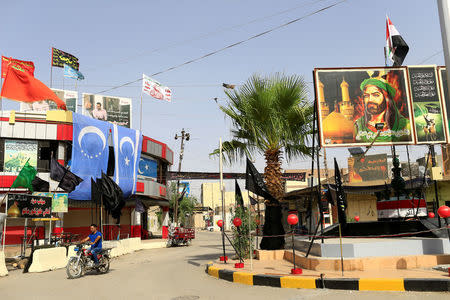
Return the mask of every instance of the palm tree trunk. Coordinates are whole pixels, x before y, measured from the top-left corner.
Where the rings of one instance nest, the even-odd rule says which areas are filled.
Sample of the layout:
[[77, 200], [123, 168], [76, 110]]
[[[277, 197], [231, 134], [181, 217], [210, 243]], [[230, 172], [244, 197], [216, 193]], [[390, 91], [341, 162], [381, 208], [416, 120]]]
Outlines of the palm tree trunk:
[[263, 229], [263, 238], [260, 245], [261, 249], [266, 250], [270, 250], [283, 249], [285, 243], [284, 236], [285, 232], [282, 223], [282, 214], [281, 207], [279, 202], [282, 198], [284, 194], [284, 190], [282, 180], [281, 163], [280, 159], [281, 154], [280, 150], [267, 150], [265, 153], [266, 164], [265, 171], [265, 179], [267, 187], [272, 196], [274, 196], [277, 201], [270, 201], [266, 202], [265, 221]]

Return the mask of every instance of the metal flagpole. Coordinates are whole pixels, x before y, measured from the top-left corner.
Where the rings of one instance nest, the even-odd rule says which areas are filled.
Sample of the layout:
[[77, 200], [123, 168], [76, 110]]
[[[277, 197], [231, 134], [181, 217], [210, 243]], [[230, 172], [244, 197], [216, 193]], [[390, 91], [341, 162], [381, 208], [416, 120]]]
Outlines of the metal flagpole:
[[[143, 103], [143, 94], [141, 89], [140, 100], [140, 125], [139, 129], [142, 134], [142, 119]], [[178, 194], [178, 191], [177, 192]]]
[[252, 264], [253, 253], [252, 246], [253, 246], [251, 234], [251, 202], [249, 197], [248, 199], [248, 218], [249, 236], [249, 247], [250, 263], [250, 267], [252, 271], [253, 269], [253, 262]]
[[220, 178], [220, 183], [222, 206], [222, 235], [223, 253], [224, 263], [227, 263], [225, 249], [225, 223], [226, 225], [225, 218], [225, 201], [224, 197], [223, 176], [223, 163], [222, 142], [222, 138], [220, 138], [219, 141], [220, 160], [219, 164]]
[[6, 194], [5, 214], [6, 212], [6, 214], [3, 226], [3, 233], [2, 246], [2, 250], [4, 254], [5, 245], [6, 233], [7, 216], [8, 204], [8, 197]]

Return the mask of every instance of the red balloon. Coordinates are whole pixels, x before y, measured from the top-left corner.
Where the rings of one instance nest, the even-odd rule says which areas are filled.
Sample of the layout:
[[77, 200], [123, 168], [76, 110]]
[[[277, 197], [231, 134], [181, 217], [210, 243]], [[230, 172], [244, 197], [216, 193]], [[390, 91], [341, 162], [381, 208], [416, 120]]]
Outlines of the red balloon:
[[287, 222], [291, 225], [296, 225], [298, 222], [298, 216], [295, 214], [289, 214], [287, 218]]
[[435, 216], [436, 215], [432, 212], [429, 212], [428, 215], [429, 218], [434, 218]]
[[240, 218], [236, 217], [237, 218], [234, 218], [233, 222], [234, 226], [239, 227], [242, 225], [242, 220]]
[[221, 227], [223, 226], [223, 220], [218, 220], [217, 223], [218, 226]]
[[354, 218], [356, 222], [359, 222], [360, 218], [359, 216], [355, 216]]
[[443, 218], [447, 218], [450, 217], [450, 207], [444, 205], [440, 207], [439, 206], [438, 212], [439, 216]]

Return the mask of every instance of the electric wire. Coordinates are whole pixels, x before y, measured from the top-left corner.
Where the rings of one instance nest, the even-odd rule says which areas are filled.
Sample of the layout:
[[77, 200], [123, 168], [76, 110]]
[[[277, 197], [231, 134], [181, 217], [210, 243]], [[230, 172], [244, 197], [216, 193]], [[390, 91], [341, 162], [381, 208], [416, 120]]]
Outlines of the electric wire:
[[[263, 36], [272, 32], [300, 21], [304, 19], [322, 12], [332, 8], [348, 0], [341, 0], [325, 7], [319, 9], [295, 19], [272, 28], [252, 36], [248, 38], [229, 45], [196, 58], [189, 60], [185, 62], [165, 69], [155, 73], [151, 74], [150, 77], [156, 76], [181, 67], [199, 61], [208, 57], [224, 51], [242, 44], [257, 38]], [[120, 85], [107, 89], [101, 91], [94, 94], [100, 94], [123, 87], [138, 82], [139, 82], [143, 79], [138, 77], [138, 79], [130, 81]]]

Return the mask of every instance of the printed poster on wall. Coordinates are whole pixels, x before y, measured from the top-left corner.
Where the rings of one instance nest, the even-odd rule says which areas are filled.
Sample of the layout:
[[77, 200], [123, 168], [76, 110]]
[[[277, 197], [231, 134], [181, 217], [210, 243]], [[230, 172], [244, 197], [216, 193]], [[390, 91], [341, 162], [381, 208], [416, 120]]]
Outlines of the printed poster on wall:
[[131, 127], [132, 117], [131, 118], [132, 104], [132, 98], [116, 97], [102, 95], [82, 93], [83, 103], [83, 107], [82, 114], [99, 120], [108, 121], [115, 124], [129, 128]]
[[363, 68], [314, 69], [315, 90], [318, 108], [321, 145], [325, 147], [348, 146], [358, 146], [369, 145], [373, 142], [380, 145], [413, 144], [414, 140], [412, 125], [412, 109], [410, 103], [410, 97], [407, 79], [407, 67], [388, 68], [370, 67]]
[[25, 218], [46, 218], [51, 217], [51, 212], [52, 198], [50, 197], [41, 196], [25, 194], [8, 194], [7, 209], [7, 213], [8, 217]]
[[4, 172], [20, 172], [20, 171], [27, 161], [32, 167], [37, 168], [38, 141], [14, 140], [5, 140], [4, 161]]
[[432, 66], [408, 66], [408, 69], [410, 81], [411, 97], [413, 105], [416, 138], [417, 144], [425, 144], [446, 143], [446, 133], [443, 115], [443, 106], [441, 100], [438, 83], [438, 79], [436, 67]]
[[450, 98], [449, 96], [447, 82], [446, 67], [438, 67], [439, 85], [442, 100], [444, 104], [444, 109], [445, 113], [443, 114], [446, 121], [446, 127], [447, 135], [449, 138], [450, 134], [450, 125], [449, 121], [450, 111]]
[[349, 183], [359, 182], [363, 182], [377, 180], [387, 180], [388, 176], [387, 159], [387, 154], [378, 154], [376, 155], [369, 155], [362, 157], [360, 156], [348, 157]]
[[[20, 112], [39, 112], [53, 110], [57, 110], [58, 108], [55, 102], [51, 100], [42, 100], [44, 101], [39, 101], [31, 103], [27, 103], [23, 102], [20, 103]], [[67, 90], [55, 89], [51, 89], [57, 96], [65, 102], [68, 111], [77, 112], [78, 93], [77, 91]]]
[[61, 193], [41, 192], [33, 192], [32, 195], [40, 196], [45, 197], [51, 197], [52, 199], [51, 208], [52, 206], [52, 212], [57, 213], [64, 213], [68, 212], [68, 193]]

